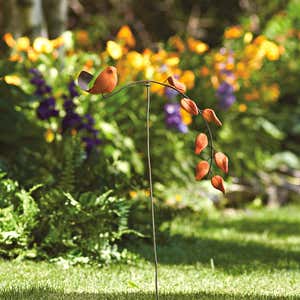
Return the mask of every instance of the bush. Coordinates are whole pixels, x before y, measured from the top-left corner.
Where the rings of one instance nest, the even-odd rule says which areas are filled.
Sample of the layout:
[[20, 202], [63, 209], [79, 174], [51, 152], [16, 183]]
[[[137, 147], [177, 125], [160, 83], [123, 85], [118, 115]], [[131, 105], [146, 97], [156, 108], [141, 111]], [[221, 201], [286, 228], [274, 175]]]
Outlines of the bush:
[[61, 256], [74, 261], [87, 262], [92, 259], [101, 263], [108, 263], [112, 260], [126, 259], [125, 252], [119, 251], [116, 242], [125, 234], [131, 233], [127, 225], [128, 214], [130, 206], [127, 201], [114, 197], [111, 190], [100, 195], [90, 192], [82, 193], [75, 197], [68, 193], [61, 190], [47, 187], [37, 186], [28, 191], [20, 188], [17, 182], [7, 178], [5, 173], [1, 173], [0, 188], [0, 243], [1, 255], [5, 257], [50, 258]]

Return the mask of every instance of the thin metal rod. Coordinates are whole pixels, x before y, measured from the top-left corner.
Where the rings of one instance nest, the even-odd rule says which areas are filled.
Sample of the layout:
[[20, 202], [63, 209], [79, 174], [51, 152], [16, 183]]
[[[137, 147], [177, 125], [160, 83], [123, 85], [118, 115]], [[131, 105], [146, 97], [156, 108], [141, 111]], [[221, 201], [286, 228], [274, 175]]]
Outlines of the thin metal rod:
[[160, 299], [159, 298], [158, 289], [158, 267], [157, 248], [156, 239], [155, 218], [155, 211], [153, 195], [152, 173], [151, 163], [150, 148], [150, 101], [151, 103], [150, 96], [150, 82], [146, 83], [147, 97], [147, 125], [146, 123], [147, 131], [147, 151], [148, 165], [149, 183], [150, 189], [151, 211], [152, 223], [153, 245], [154, 254], [155, 276], [155, 290], [156, 300]]
[[[102, 97], [106, 99], [112, 97], [125, 89], [139, 85], [143, 85], [147, 86], [148, 84], [152, 83], [166, 87], [170, 88], [178, 92], [182, 97], [190, 99], [187, 95], [180, 91], [175, 87], [171, 85], [161, 82], [153, 80], [139, 80], [141, 81], [137, 81], [131, 82], [122, 87], [115, 91], [107, 95], [102, 95]], [[198, 107], [198, 109], [201, 114], [201, 111]]]

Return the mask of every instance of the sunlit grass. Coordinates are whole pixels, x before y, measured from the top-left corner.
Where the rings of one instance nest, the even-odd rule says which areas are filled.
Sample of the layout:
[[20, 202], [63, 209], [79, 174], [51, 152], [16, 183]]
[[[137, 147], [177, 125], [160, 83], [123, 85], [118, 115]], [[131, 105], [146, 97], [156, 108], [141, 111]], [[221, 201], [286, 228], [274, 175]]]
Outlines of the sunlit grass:
[[[159, 235], [159, 276], [161, 299], [300, 299], [300, 207], [287, 207], [279, 210], [248, 211], [240, 213], [222, 214], [207, 218], [197, 215], [187, 215], [177, 218], [172, 222], [170, 236]], [[0, 291], [3, 299], [142, 299], [154, 299], [153, 292], [153, 272], [151, 243], [146, 243], [140, 240], [134, 242], [130, 241], [130, 250], [142, 257], [135, 265], [118, 265], [102, 268], [87, 266], [80, 266], [65, 268], [60, 265], [38, 262], [0, 261]]]

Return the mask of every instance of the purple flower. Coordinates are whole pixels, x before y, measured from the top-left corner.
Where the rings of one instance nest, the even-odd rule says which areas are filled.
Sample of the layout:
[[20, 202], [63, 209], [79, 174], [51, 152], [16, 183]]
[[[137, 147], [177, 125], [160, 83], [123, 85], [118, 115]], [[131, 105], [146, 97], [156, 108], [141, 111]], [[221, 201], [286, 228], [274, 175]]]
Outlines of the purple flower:
[[86, 114], [85, 117], [86, 121], [87, 119], [87, 124], [92, 125], [96, 124], [95, 123], [95, 120], [94, 119], [90, 114]]
[[45, 80], [42, 78], [38, 76], [33, 77], [30, 81], [30, 83], [32, 83], [34, 85], [40, 86], [45, 84]]
[[73, 80], [69, 83], [68, 87], [69, 91], [71, 97], [74, 98], [78, 96], [79, 96], [79, 94], [77, 90], [75, 82]]
[[33, 75], [37, 76], [41, 76], [41, 74], [39, 70], [35, 68], [31, 68], [30, 70], [29, 68], [29, 73], [31, 73]]
[[225, 110], [229, 109], [234, 102], [236, 101], [236, 96], [235, 98], [233, 86], [228, 83], [224, 81], [223, 81], [218, 88], [216, 94], [219, 100], [219, 107]]
[[35, 95], [42, 99], [36, 111], [38, 118], [45, 120], [49, 119], [51, 117], [57, 117], [59, 113], [59, 111], [55, 109], [55, 98], [51, 95], [52, 89], [49, 85], [47, 85], [45, 80], [43, 77], [42, 73], [38, 70], [34, 68], [33, 68], [29, 70], [29, 73], [33, 75], [29, 82], [35, 86]]
[[175, 129], [179, 131], [180, 132], [185, 133], [188, 131], [188, 127], [182, 122], [182, 117], [180, 111], [180, 105], [176, 103], [167, 103], [164, 108], [165, 114], [165, 120], [167, 127]]
[[181, 133], [187, 133], [188, 132], [188, 128], [186, 124], [182, 123], [180, 123], [177, 128]]
[[231, 94], [233, 93], [233, 89], [232, 85], [228, 84], [227, 82], [223, 81], [220, 85], [217, 90], [217, 93], [219, 96]]
[[169, 99], [171, 99], [177, 96], [179, 93], [175, 90], [169, 87], [165, 87], [164, 92], [165, 96]]
[[48, 98], [39, 103], [41, 104], [39, 106], [37, 109], [37, 115], [40, 119], [45, 120], [51, 118], [49, 117], [54, 117], [58, 116], [59, 111], [55, 109], [55, 99], [53, 98]]
[[220, 108], [224, 109], [225, 110], [229, 109], [236, 100], [236, 97], [233, 95], [227, 95], [219, 99], [219, 104]]
[[68, 112], [73, 111], [76, 107], [76, 106], [72, 100], [70, 99], [65, 99], [63, 106], [66, 112]]
[[85, 149], [88, 155], [89, 154], [90, 154], [93, 148], [98, 145], [101, 144], [102, 141], [96, 137], [83, 137], [82, 140], [85, 144]]
[[165, 103], [164, 109], [166, 114], [169, 115], [175, 114], [179, 112], [180, 110], [180, 105], [176, 103], [167, 103], [166, 105]]
[[70, 111], [65, 116], [62, 121], [62, 131], [64, 132], [68, 130], [69, 129], [75, 129], [79, 130], [81, 128], [82, 124], [82, 118], [76, 112]]

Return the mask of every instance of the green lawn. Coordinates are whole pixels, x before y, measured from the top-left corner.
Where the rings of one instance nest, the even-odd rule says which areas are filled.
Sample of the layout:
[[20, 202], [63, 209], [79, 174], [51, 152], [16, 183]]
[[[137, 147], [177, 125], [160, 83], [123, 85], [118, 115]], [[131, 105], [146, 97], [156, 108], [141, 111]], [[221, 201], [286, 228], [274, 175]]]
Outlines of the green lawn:
[[[171, 223], [171, 234], [167, 239], [165, 235], [159, 237], [159, 279], [161, 294], [160, 299], [184, 299], [188, 300], [199, 299], [300, 299], [300, 207], [286, 207], [279, 210], [268, 210], [224, 213], [212, 216], [208, 218], [198, 215], [179, 216]], [[141, 241], [137, 243], [130, 243], [130, 250], [140, 255], [141, 259], [138, 263], [131, 265], [116, 265], [100, 269], [96, 267], [71, 267], [66, 269], [57, 264], [10, 261], [0, 261], [0, 299], [142, 299], [154, 299], [153, 292], [153, 272], [151, 244]]]

